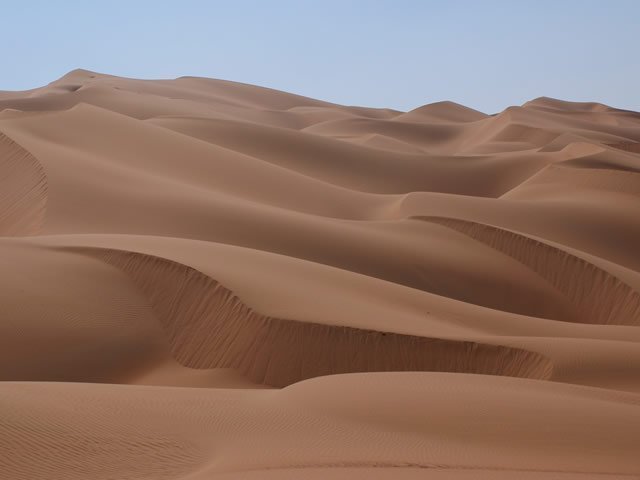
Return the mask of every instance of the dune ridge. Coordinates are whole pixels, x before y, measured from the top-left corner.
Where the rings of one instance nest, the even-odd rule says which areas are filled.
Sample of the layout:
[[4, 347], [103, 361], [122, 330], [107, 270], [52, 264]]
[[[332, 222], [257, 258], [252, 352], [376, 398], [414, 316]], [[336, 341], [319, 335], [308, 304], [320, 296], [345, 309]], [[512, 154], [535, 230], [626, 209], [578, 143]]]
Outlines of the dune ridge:
[[282, 387], [313, 377], [343, 373], [386, 371], [445, 371], [488, 374], [544, 379], [551, 377], [552, 363], [539, 354], [511, 347], [404, 335], [395, 333], [299, 322], [269, 317], [252, 310], [228, 289], [197, 270], [160, 258], [133, 252], [115, 251], [93, 251], [92, 254], [128, 273], [134, 281], [148, 297], [168, 335], [173, 354], [180, 363], [193, 368], [235, 368], [254, 382]]
[[36, 158], [9, 137], [0, 131], [0, 173], [2, 177], [2, 189], [0, 193], [0, 234], [17, 236], [22, 235], [36, 234], [40, 231], [44, 220], [47, 200], [47, 180], [43, 169]]
[[640, 142], [619, 142], [621, 143], [617, 143], [609, 144], [609, 146], [630, 152], [636, 153], [640, 153]]
[[0, 480], [156, 480], [336, 478], [415, 479], [517, 478], [540, 479], [637, 478], [640, 474], [637, 452], [640, 434], [640, 114], [593, 102], [573, 102], [544, 97], [490, 115], [452, 102], [436, 102], [403, 112], [391, 109], [341, 105], [266, 88], [222, 80], [191, 77], [142, 81], [78, 69], [47, 85], [24, 92], [0, 92]]
[[580, 258], [545, 243], [514, 232], [483, 224], [450, 218], [428, 217], [415, 217], [421, 220], [438, 223], [461, 232], [511, 256], [531, 268], [557, 288], [573, 302], [577, 310], [577, 321], [602, 324], [640, 325], [640, 294], [613, 275]]

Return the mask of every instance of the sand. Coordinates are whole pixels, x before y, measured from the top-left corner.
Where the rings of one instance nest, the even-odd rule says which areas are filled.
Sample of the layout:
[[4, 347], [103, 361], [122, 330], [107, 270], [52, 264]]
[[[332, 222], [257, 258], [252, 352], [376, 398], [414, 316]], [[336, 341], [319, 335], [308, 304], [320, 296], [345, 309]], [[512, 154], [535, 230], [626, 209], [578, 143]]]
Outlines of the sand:
[[451, 102], [432, 103], [409, 112], [338, 105], [259, 87], [212, 79], [136, 80], [77, 69], [43, 88], [0, 95], [0, 480], [143, 479], [533, 479], [640, 478], [640, 114], [603, 105], [540, 98], [491, 116]]

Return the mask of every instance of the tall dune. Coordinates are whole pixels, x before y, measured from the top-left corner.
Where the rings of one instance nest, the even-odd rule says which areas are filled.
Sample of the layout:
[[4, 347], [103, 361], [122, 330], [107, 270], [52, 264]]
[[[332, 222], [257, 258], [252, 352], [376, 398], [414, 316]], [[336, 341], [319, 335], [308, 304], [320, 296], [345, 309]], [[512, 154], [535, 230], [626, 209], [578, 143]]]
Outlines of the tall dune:
[[260, 87], [213, 79], [137, 80], [77, 69], [46, 86], [23, 92], [0, 92], [0, 480], [165, 479], [169, 480], [334, 478], [533, 479], [640, 478], [640, 114], [595, 103], [577, 103], [542, 97], [491, 116], [449, 101], [426, 105], [407, 112], [335, 104]]

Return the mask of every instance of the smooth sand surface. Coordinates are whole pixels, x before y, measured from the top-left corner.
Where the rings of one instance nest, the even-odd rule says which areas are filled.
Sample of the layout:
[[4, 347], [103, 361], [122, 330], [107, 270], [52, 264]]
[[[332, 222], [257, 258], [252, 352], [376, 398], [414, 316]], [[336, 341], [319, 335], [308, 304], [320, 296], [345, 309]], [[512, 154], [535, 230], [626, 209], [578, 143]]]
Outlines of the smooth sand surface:
[[243, 479], [587, 479], [640, 478], [640, 114], [600, 105], [540, 98], [491, 116], [451, 102], [439, 102], [407, 112], [337, 105], [264, 88], [213, 79], [137, 80], [77, 70], [44, 87], [24, 92], [0, 92], [0, 480]]

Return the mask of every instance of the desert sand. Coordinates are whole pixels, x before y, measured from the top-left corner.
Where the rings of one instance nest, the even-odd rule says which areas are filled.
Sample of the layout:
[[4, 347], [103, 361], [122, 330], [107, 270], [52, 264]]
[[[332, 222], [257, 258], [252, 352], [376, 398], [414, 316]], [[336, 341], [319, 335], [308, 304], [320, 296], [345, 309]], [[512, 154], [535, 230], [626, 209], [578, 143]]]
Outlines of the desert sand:
[[211, 79], [135, 80], [77, 69], [41, 89], [0, 94], [0, 480], [246, 479], [533, 479], [640, 478], [640, 114], [597, 104], [541, 98], [490, 115], [450, 102], [430, 104], [408, 112], [338, 105], [256, 86]]

